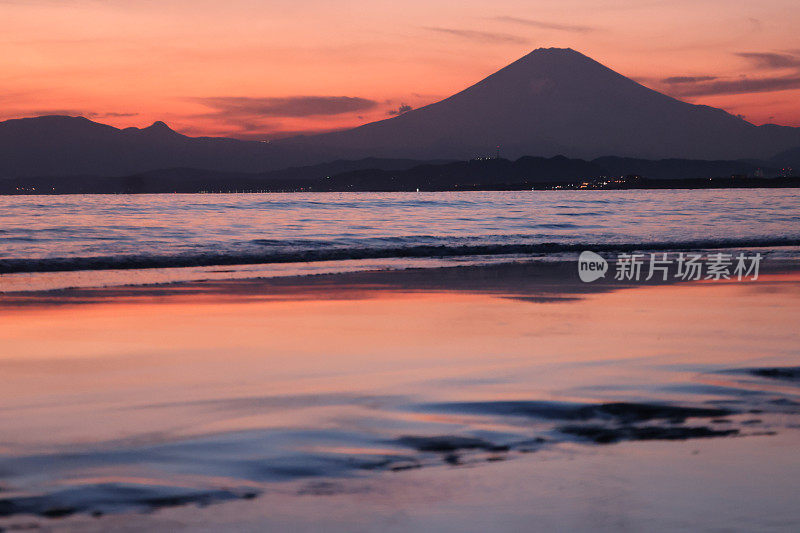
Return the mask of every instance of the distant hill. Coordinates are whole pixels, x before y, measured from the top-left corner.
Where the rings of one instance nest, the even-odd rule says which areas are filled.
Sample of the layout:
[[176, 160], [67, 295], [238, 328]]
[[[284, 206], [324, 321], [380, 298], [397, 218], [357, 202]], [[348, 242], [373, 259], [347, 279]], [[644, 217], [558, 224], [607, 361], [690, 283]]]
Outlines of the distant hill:
[[[315, 190], [370, 190], [374, 191], [452, 190], [528, 189], [561, 184], [579, 184], [583, 182], [600, 182], [627, 178], [624, 184], [611, 185], [616, 188], [643, 187], [669, 188], [687, 186], [677, 182], [690, 180], [729, 179], [734, 176], [740, 180], [746, 177], [765, 176], [775, 177], [778, 171], [768, 166], [742, 161], [713, 161], [670, 159], [664, 160], [648, 160], [612, 157], [603, 157], [588, 161], [557, 156], [550, 158], [525, 156], [514, 161], [490, 158], [433, 165], [427, 164], [400, 171], [372, 170], [366, 169], [341, 173], [314, 184]], [[770, 186], [770, 179], [754, 179], [748, 183], [752, 186]], [[712, 184], [689, 183], [694, 187], [706, 187]], [[725, 186], [736, 186], [739, 184], [725, 182]], [[643, 178], [651, 183], [642, 183]]]
[[[273, 147], [265, 143], [222, 138], [191, 138], [175, 132], [162, 122], [157, 122], [148, 127], [119, 129], [80, 117], [44, 116], [34, 118], [16, 119], [0, 122], [0, 177], [29, 176], [65, 176], [85, 174], [117, 176], [161, 168], [185, 166], [207, 169], [230, 171], [254, 171], [270, 168], [276, 159]], [[290, 151], [285, 149], [281, 153], [285, 154]]]
[[776, 155], [771, 159], [771, 163], [776, 166], [783, 167], [789, 167], [796, 171], [800, 171], [800, 146], [784, 151]]
[[714, 160], [768, 159], [781, 152], [794, 162], [798, 155], [790, 150], [800, 146], [800, 129], [773, 125], [756, 126], [718, 109], [685, 103], [642, 86], [571, 49], [538, 49], [463, 91], [441, 101], [397, 116], [345, 131], [278, 140], [271, 143], [179, 135], [161, 121], [145, 128], [119, 129], [80, 117], [50, 116], [0, 121], [0, 177], [101, 176], [125, 176], [159, 169], [180, 167], [227, 172], [267, 172], [289, 167], [306, 167], [333, 160], [392, 159], [431, 160], [465, 160], [500, 153], [511, 160], [527, 155], [550, 157], [560, 154], [586, 160], [610, 154], [624, 158], [657, 159], [672, 158]]
[[670, 159], [652, 160], [607, 156], [594, 159], [593, 162], [604, 169], [604, 174], [610, 176], [637, 175], [651, 179], [687, 179], [717, 177], [739, 175], [770, 177], [775, 177], [780, 173], [776, 165], [767, 161], [745, 161]]
[[[787, 182], [764, 179], [777, 176], [780, 171], [766, 164], [746, 161], [714, 161], [674, 159], [652, 160], [612, 157], [604, 157], [589, 161], [559, 156], [548, 158], [526, 156], [514, 161], [498, 158], [490, 158], [450, 162], [422, 162], [410, 160], [369, 159], [352, 161], [341, 160], [325, 164], [259, 173], [238, 173], [186, 168], [164, 169], [118, 177], [74, 176], [68, 179], [52, 177], [0, 179], [0, 194], [117, 193], [333, 191], [489, 190], [498, 189], [525, 189], [581, 183], [585, 181], [601, 182], [634, 176], [623, 184], [610, 185], [617, 188], [642, 187], [665, 188], [675, 187], [786, 186]], [[709, 178], [725, 178], [709, 184]]]

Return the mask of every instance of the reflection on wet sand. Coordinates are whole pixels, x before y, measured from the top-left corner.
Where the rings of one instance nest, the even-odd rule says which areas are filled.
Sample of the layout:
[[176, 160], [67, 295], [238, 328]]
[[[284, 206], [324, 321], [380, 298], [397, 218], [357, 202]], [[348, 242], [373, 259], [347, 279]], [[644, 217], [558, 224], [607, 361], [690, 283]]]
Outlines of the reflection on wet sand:
[[[451, 496], [426, 522], [400, 521], [402, 525], [436, 530], [458, 500], [464, 480], [476, 474], [545, 500], [554, 480], [521, 479], [513, 468], [532, 473], [561, 461], [565, 477], [575, 473], [571, 460], [589, 461], [600, 452], [602, 468], [627, 470], [626, 461], [641, 463], [646, 457], [674, 468], [683, 441], [704, 451], [727, 450], [742, 463], [763, 460], [764, 442], [786, 443], [762, 469], [791, 471], [787, 450], [797, 446], [800, 400], [797, 378], [797, 321], [800, 316], [800, 278], [795, 274], [769, 274], [753, 283], [705, 283], [630, 287], [573, 285], [547, 277], [495, 276], [490, 268], [464, 277], [445, 273], [434, 283], [426, 276], [395, 273], [350, 275], [345, 284], [318, 279], [104, 290], [3, 297], [0, 366], [0, 515], [11, 525], [28, 515], [61, 519], [47, 523], [84, 529], [86, 516], [97, 515], [96, 526], [122, 524], [131, 511], [226, 502], [214, 508], [242, 510], [254, 524], [274, 524], [268, 511], [275, 501], [306, 516], [310, 528], [324, 522], [327, 503], [310, 509], [303, 498], [330, 496], [364, 503], [363, 523], [375, 525], [383, 519], [373, 495], [407, 489], [390, 475], [427, 480]], [[728, 477], [711, 465], [699, 478], [710, 493], [726, 495]], [[779, 491], [797, 491], [796, 476], [775, 475]], [[561, 496], [577, 505], [594, 506], [575, 487]], [[196, 507], [178, 508], [170, 520], [192, 522]], [[786, 505], [776, 517], [791, 522], [794, 507]], [[216, 516], [221, 528], [231, 515], [222, 510]], [[625, 514], [625, 519], [642, 526], [642, 516]], [[509, 512], [504, 517], [512, 526], [520, 512]], [[464, 498], [472, 498], [474, 488], [463, 487]], [[342, 530], [356, 518], [342, 517]], [[154, 518], [153, 528], [169, 528]], [[607, 505], [620, 504], [609, 493]]]

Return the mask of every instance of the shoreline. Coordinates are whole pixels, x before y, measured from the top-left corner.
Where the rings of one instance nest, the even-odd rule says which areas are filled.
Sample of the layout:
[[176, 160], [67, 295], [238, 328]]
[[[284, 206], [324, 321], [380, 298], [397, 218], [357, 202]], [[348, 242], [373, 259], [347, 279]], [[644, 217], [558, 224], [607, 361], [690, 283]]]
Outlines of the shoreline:
[[[100, 287], [81, 287], [11, 292], [0, 292], [0, 310], [22, 307], [67, 304], [107, 303], [115, 300], [148, 302], [169, 298], [181, 300], [214, 301], [260, 299], [284, 300], [299, 299], [338, 299], [361, 298], [376, 292], [459, 292], [477, 294], [492, 294], [543, 302], [576, 299], [589, 294], [636, 288], [641, 286], [710, 283], [759, 283], [751, 280], [704, 280], [688, 281], [672, 278], [665, 281], [658, 279], [634, 281], [619, 281], [614, 279], [615, 263], [609, 261], [609, 269], [605, 277], [586, 283], [579, 279], [576, 260], [546, 261], [518, 260], [491, 264], [401, 268], [396, 269], [360, 270], [345, 272], [195, 281], [181, 281]], [[800, 272], [800, 262], [788, 259], [763, 260], [759, 276], [794, 275]]]
[[446, 242], [428, 245], [410, 245], [390, 247], [352, 247], [252, 253], [202, 253], [182, 255], [143, 255], [121, 254], [113, 256], [88, 256], [52, 258], [0, 258], [0, 274], [26, 274], [89, 271], [165, 269], [169, 268], [232, 267], [250, 265], [316, 264], [330, 262], [377, 260], [395, 261], [434, 260], [468, 260], [481, 257], [492, 258], [531, 256], [546, 259], [557, 254], [572, 254], [590, 250], [601, 254], [657, 252], [704, 252], [712, 250], [738, 250], [754, 248], [776, 251], [800, 248], [800, 239], [795, 237], [778, 237], [774, 238], [700, 239], [677, 241], [629, 242], [557, 242], [479, 243], [455, 244]]

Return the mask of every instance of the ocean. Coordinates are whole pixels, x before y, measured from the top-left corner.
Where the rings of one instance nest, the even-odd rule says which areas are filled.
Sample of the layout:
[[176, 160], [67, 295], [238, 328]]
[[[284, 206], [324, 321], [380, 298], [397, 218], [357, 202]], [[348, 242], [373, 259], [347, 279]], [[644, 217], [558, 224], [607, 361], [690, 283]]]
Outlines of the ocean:
[[800, 189], [728, 189], [722, 190], [540, 191], [384, 193], [212, 194], [0, 196], [0, 291], [241, 277], [249, 277], [422, 266], [509, 259], [516, 257], [552, 259], [560, 254], [590, 249], [597, 251], [764, 248], [790, 253], [800, 242]]

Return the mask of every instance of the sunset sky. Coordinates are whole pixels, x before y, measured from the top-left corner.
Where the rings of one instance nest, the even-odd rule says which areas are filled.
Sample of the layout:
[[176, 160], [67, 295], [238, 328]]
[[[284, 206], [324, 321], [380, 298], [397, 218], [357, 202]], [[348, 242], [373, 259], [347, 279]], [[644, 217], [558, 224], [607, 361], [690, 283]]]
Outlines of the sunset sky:
[[800, 126], [800, 4], [795, 0], [671, 0], [667, 1], [523, 0], [404, 0], [227, 0], [0, 0], [0, 119], [47, 114], [81, 115], [111, 125], [143, 127], [159, 119], [187, 135], [219, 135], [261, 139], [301, 132], [335, 129], [389, 117], [403, 104], [418, 108], [461, 90], [538, 47], [570, 47], [643, 84], [688, 101], [720, 107], [754, 122]]

